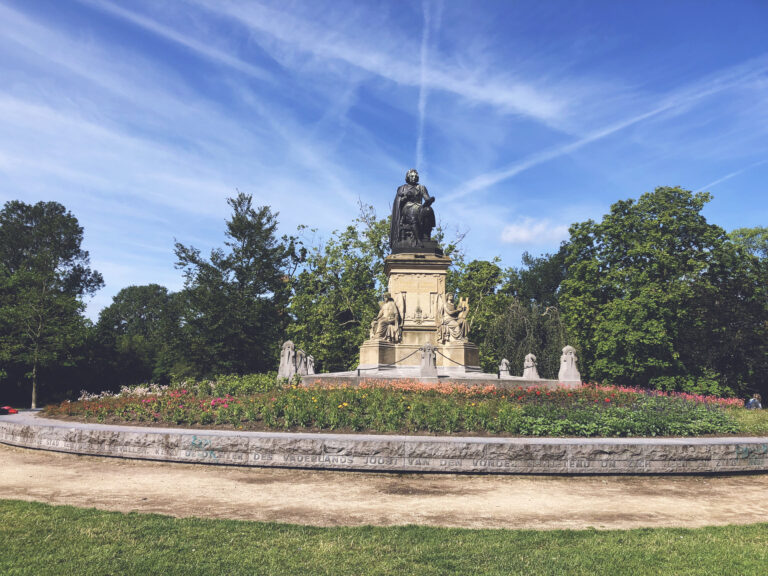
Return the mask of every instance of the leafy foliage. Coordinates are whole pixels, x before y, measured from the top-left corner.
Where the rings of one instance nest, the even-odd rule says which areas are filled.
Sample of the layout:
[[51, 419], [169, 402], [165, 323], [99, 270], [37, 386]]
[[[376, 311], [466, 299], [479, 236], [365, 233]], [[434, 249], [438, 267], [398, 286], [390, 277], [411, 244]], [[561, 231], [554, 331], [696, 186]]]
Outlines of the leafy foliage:
[[313, 355], [318, 370], [333, 371], [350, 369], [357, 365], [359, 347], [368, 336], [371, 321], [377, 313], [379, 298], [385, 288], [384, 259], [388, 252], [389, 220], [377, 218], [371, 207], [361, 206], [361, 213], [354, 223], [342, 231], [336, 231], [326, 243], [313, 246], [308, 250], [303, 268], [294, 281], [290, 310], [293, 320], [288, 327], [288, 335], [295, 343]]
[[101, 311], [95, 330], [99, 343], [103, 346], [102, 359], [110, 364], [109, 368], [113, 375], [112, 381], [114, 386], [118, 386], [150, 381], [161, 382], [169, 381], [171, 374], [179, 370], [179, 363], [183, 361], [183, 343], [181, 319], [183, 315], [183, 303], [179, 295], [170, 293], [165, 287], [155, 284], [143, 286], [130, 286], [121, 290], [113, 299], [112, 304]]
[[227, 222], [225, 247], [212, 250], [209, 258], [204, 258], [197, 249], [176, 243], [177, 267], [184, 270], [185, 281], [184, 300], [184, 359], [190, 374], [205, 375], [226, 372], [246, 373], [271, 370], [276, 363], [278, 342], [284, 333], [288, 321], [287, 308], [290, 295], [290, 277], [297, 260], [293, 238], [277, 238], [277, 216], [266, 206], [253, 208], [251, 195], [239, 193], [237, 197], [227, 199], [234, 212]]
[[33, 206], [19, 201], [6, 202], [0, 213], [0, 349], [4, 350], [0, 357], [7, 365], [26, 370], [31, 383], [31, 404], [34, 409], [37, 401], [39, 371], [44, 368], [73, 362], [72, 351], [85, 337], [86, 325], [81, 313], [84, 307], [80, 297], [93, 293], [104, 284], [100, 273], [89, 269], [89, 253], [81, 249], [83, 230], [76, 218], [57, 202], [39, 202]]
[[522, 374], [525, 355], [532, 352], [537, 358], [539, 375], [543, 378], [557, 379], [562, 348], [567, 344], [565, 326], [558, 309], [554, 306], [544, 307], [536, 303], [526, 303], [513, 298], [505, 309], [498, 315], [491, 325], [483, 342], [486, 350], [495, 351], [499, 359], [493, 369], [495, 371], [501, 358], [509, 360], [513, 373]]
[[728, 241], [723, 229], [708, 223], [701, 212], [710, 195], [665, 187], [644, 195], [637, 201], [618, 201], [600, 223], [589, 221], [573, 225], [565, 257], [567, 275], [561, 286], [560, 300], [570, 335], [579, 343], [583, 376], [617, 383], [727, 393], [758, 385], [760, 369], [747, 359], [748, 355], [765, 364], [765, 349], [755, 349], [753, 338], [763, 338], [766, 315], [765, 288], [757, 272]]

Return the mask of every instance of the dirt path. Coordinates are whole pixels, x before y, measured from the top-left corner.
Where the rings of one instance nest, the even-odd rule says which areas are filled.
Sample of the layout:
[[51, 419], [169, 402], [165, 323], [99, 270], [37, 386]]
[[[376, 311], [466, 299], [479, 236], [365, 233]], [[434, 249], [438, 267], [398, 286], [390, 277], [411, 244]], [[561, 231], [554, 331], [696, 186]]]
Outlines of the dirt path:
[[221, 467], [189, 464], [112, 459], [30, 450], [0, 445], [0, 498], [29, 500], [121, 511], [155, 512], [169, 515], [285, 522], [323, 526], [416, 524], [476, 528], [521, 528], [544, 529], [593, 527], [607, 529], [622, 528], [742, 524], [768, 521], [768, 475], [712, 477], [597, 477], [483, 476], [392, 474]]

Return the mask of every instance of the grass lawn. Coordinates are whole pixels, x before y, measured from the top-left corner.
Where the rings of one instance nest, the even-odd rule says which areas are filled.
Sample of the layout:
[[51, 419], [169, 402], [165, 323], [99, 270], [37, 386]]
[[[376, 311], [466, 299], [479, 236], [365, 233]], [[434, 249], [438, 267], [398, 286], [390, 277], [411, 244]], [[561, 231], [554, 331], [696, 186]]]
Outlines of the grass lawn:
[[738, 433], [751, 436], [768, 436], [768, 409], [756, 410], [748, 410], [736, 408], [727, 409], [731, 417], [735, 419], [738, 425]]
[[586, 574], [626, 575], [660, 574], [763, 575], [768, 573], [768, 524], [690, 529], [646, 529], [626, 531], [524, 531], [448, 529], [412, 526], [383, 528], [317, 528], [280, 524], [221, 520], [179, 519], [156, 515], [125, 514], [34, 503], [0, 500], [0, 575], [160, 574], [164, 575], [227, 574], [311, 575], [448, 574]]

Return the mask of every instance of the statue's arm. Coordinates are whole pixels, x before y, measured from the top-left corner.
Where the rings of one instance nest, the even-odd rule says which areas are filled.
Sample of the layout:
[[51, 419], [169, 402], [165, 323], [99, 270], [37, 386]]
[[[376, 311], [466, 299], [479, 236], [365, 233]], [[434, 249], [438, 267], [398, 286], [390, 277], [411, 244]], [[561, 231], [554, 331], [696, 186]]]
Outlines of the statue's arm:
[[422, 185], [420, 185], [421, 191], [421, 195], [424, 201], [424, 206], [429, 206], [434, 202], [435, 198], [429, 195], [428, 191], [426, 187]]

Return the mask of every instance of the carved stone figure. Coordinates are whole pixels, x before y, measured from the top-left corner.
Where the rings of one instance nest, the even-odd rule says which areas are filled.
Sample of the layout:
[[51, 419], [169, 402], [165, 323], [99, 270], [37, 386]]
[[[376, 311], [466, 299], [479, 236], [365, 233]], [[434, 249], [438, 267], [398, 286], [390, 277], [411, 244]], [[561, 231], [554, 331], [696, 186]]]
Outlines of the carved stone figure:
[[523, 378], [530, 380], [538, 380], [540, 379], [539, 375], [537, 371], [537, 367], [536, 356], [530, 353], [524, 358], [524, 365]]
[[438, 247], [431, 239], [431, 232], [435, 225], [435, 216], [431, 206], [435, 198], [430, 196], [425, 186], [419, 184], [419, 174], [414, 168], [406, 173], [406, 183], [398, 188], [393, 204], [390, 234], [390, 245], [392, 253], [408, 251], [409, 249], [424, 248], [426, 242]]
[[454, 341], [467, 341], [467, 327], [466, 318], [469, 310], [467, 299], [462, 299], [457, 307], [454, 301], [454, 295], [449, 293], [443, 301], [442, 296], [438, 295], [436, 320], [437, 332], [437, 341], [442, 344]]
[[428, 342], [421, 349], [421, 354], [420, 377], [432, 377], [436, 378], [438, 375], [436, 365], [436, 352], [434, 346]]
[[296, 374], [303, 375], [307, 375], [307, 368], [306, 355], [304, 351], [300, 349], [298, 349], [295, 356]]
[[576, 349], [569, 345], [562, 349], [561, 364], [558, 376], [558, 380], [561, 382], [574, 381], [581, 381], [581, 376], [577, 369], [577, 358], [575, 354]]
[[282, 345], [279, 369], [278, 370], [278, 378], [285, 378], [290, 379], [296, 374], [295, 353], [294, 343], [289, 340]]
[[[373, 340], [382, 340], [395, 343], [400, 341], [402, 334], [402, 330], [403, 314], [396, 304], [394, 300], [389, 293], [385, 293], [383, 297], [378, 315], [372, 322], [369, 337]], [[405, 307], [401, 303], [401, 308]]]
[[502, 376], [505, 376], [510, 375], [510, 365], [509, 361], [505, 358], [503, 358], [500, 363], [498, 368], [499, 372]]
[[312, 356], [308, 356], [302, 349], [297, 350], [293, 342], [289, 340], [282, 345], [280, 363], [277, 376], [279, 378], [291, 379], [297, 374], [301, 376], [309, 374], [314, 374], [314, 360]]

